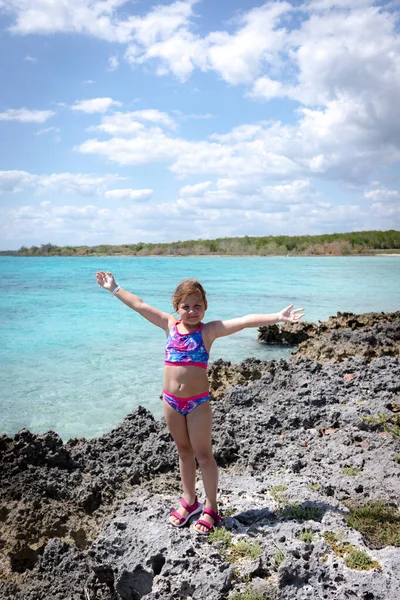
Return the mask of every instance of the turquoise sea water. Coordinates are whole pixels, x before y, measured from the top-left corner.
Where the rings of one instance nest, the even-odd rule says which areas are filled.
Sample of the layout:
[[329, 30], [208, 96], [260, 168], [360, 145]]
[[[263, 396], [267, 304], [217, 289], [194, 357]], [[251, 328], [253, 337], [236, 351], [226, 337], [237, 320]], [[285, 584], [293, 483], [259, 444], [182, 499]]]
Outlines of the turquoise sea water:
[[[400, 310], [400, 257], [374, 257], [307, 258], [299, 257], [205, 257], [171, 258], [162, 257], [44, 258], [0, 257], [1, 274], [0, 287], [0, 431], [12, 435], [24, 426], [37, 433], [54, 430], [66, 440], [71, 437], [92, 437], [100, 435], [119, 423], [139, 403], [159, 417], [163, 410], [159, 396], [162, 386], [164, 332], [155, 327], [97, 286], [95, 276], [97, 270], [113, 271], [118, 283], [160, 309], [171, 312], [170, 296], [177, 283], [185, 277], [197, 277], [207, 290], [209, 305], [206, 320], [229, 318], [255, 312], [276, 312], [291, 303], [306, 309], [306, 320], [323, 320], [339, 311], [367, 312]], [[267, 360], [287, 355], [288, 350], [260, 345], [255, 328], [215, 341], [210, 360], [221, 358], [235, 362], [253, 356]]]

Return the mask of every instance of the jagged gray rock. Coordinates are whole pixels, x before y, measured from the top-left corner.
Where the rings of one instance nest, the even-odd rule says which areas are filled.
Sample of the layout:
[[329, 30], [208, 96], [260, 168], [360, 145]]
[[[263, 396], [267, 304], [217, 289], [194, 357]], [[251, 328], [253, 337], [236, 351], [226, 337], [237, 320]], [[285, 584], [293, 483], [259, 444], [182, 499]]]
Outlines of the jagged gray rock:
[[325, 322], [314, 323], [300, 322], [295, 324], [289, 323], [267, 326], [259, 328], [258, 340], [267, 344], [274, 344], [300, 346], [293, 352], [294, 358], [307, 357], [320, 362], [341, 362], [352, 356], [360, 356], [369, 361], [381, 356], [389, 356], [400, 357], [400, 312], [386, 313], [367, 313], [360, 315], [348, 312], [344, 313], [338, 312], [336, 316], [330, 318]]
[[[231, 561], [218, 542], [210, 542], [195, 533], [193, 528], [176, 529], [167, 524], [168, 508], [174, 499], [166, 496], [137, 493], [127, 500], [107, 529], [93, 544], [89, 553], [93, 562], [93, 568], [102, 581], [106, 581], [119, 600], [138, 598], [145, 600], [163, 600], [182, 597], [216, 600], [226, 597], [240, 578], [258, 578], [258, 583], [270, 596], [284, 600], [320, 598], [334, 599], [351, 597], [357, 589], [357, 597], [368, 597], [375, 600], [396, 600], [400, 594], [400, 552], [394, 547], [372, 551], [366, 547], [360, 534], [347, 527], [344, 516], [349, 510], [339, 502], [319, 493], [318, 500], [310, 500], [309, 477], [288, 475], [257, 477], [228, 475], [224, 473], [221, 478], [221, 499], [223, 506], [234, 513], [225, 519], [225, 528], [232, 533], [232, 543], [245, 540], [251, 544], [259, 543], [259, 557]], [[323, 537], [323, 532], [341, 530], [343, 539], [363, 550], [380, 565], [380, 569], [360, 572], [347, 568], [342, 558], [337, 557]], [[295, 519], [280, 520], [277, 516], [278, 504], [271, 493], [277, 485], [288, 488], [288, 497], [294, 498], [302, 505], [313, 504], [321, 509], [321, 519], [299, 522]], [[305, 528], [312, 530], [313, 540], [306, 543], [299, 538]], [[275, 558], [280, 551], [284, 558], [281, 563]], [[237, 589], [245, 588], [246, 584], [238, 584]]]
[[[157, 421], [141, 406], [126, 417], [121, 425], [99, 439], [62, 441], [53, 431], [39, 437], [24, 429], [13, 437], [0, 436], [0, 577], [0, 597], [8, 600], [71, 599], [92, 600], [206, 598], [224, 600], [234, 590], [244, 590], [249, 583], [273, 600], [300, 599], [342, 600], [353, 597], [365, 600], [395, 600], [399, 599], [400, 548], [366, 546], [367, 541], [345, 523], [346, 504], [378, 499], [395, 507], [400, 497], [400, 440], [376, 424], [362, 419], [383, 413], [395, 423], [400, 405], [400, 359], [386, 355], [372, 360], [358, 356], [333, 364], [322, 364], [308, 358], [274, 362], [244, 361], [235, 376], [233, 366], [221, 363], [215, 367], [214, 428], [213, 440], [216, 459], [221, 468], [220, 507], [227, 516], [224, 524], [235, 542], [240, 538], [260, 543], [261, 555], [253, 561], [228, 562], [221, 545], [198, 538], [190, 528], [174, 529], [167, 525], [168, 511], [178, 502], [177, 456], [164, 421]], [[346, 541], [364, 550], [381, 565], [382, 570], [360, 571], [349, 569], [322, 537], [325, 531], [343, 531]], [[313, 532], [313, 542], [305, 543], [298, 537], [305, 528]], [[285, 558], [278, 567], [275, 555], [279, 546]], [[297, 501], [301, 513], [289, 511]], [[231, 377], [242, 383], [230, 388]]]

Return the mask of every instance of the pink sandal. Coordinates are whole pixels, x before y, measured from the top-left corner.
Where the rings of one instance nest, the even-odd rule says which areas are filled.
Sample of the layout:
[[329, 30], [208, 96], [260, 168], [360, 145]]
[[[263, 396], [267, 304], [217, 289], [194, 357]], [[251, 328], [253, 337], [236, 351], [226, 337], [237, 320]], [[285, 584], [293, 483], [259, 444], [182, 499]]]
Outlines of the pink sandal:
[[196, 495], [194, 503], [190, 505], [186, 502], [184, 498], [180, 498], [180, 504], [189, 514], [185, 517], [179, 514], [177, 510], [172, 510], [170, 515], [176, 518], [180, 523], [176, 524], [169, 521], [170, 524], [175, 527], [183, 527], [189, 520], [193, 516], [198, 513], [202, 512], [203, 508], [199, 502]]
[[[223, 519], [216, 512], [209, 508], [205, 507], [203, 510], [203, 514], [206, 514], [212, 517], [214, 521], [213, 525], [202, 519], [197, 520], [195, 524], [195, 529], [197, 534], [202, 535], [209, 535], [215, 526], [221, 523]], [[207, 531], [201, 531], [196, 528], [196, 525], [201, 525], [207, 528]]]

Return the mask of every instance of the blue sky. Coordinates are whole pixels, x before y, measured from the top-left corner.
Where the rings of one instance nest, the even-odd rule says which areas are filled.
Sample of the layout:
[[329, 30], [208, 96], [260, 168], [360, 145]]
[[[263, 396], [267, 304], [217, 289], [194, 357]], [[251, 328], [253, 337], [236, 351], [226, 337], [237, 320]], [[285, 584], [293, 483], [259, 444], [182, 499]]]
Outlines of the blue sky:
[[311, 0], [307, 2], [255, 2], [251, 0], [184, 0], [153, 3], [149, 0], [0, 0], [0, 250], [49, 243], [63, 245], [150, 242], [249, 235], [308, 234], [373, 229], [400, 229], [399, 165], [400, 161], [400, 65], [399, 2], [374, 3], [368, 0]]

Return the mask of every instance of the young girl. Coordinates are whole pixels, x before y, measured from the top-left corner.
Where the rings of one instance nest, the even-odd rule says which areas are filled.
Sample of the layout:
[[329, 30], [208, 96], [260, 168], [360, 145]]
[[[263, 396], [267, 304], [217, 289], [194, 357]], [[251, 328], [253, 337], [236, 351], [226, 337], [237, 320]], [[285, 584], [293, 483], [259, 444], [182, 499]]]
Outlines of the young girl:
[[[183, 527], [194, 514], [202, 513], [202, 518], [195, 523], [195, 530], [200, 534], [208, 534], [221, 520], [217, 508], [218, 471], [212, 452], [211, 441], [212, 415], [211, 416], [209, 385], [206, 371], [211, 347], [216, 338], [230, 335], [246, 328], [273, 324], [279, 322], [297, 322], [302, 318], [301, 309], [293, 310], [293, 305], [273, 314], [253, 314], [229, 320], [202, 323], [207, 307], [206, 294], [201, 284], [194, 279], [186, 279], [179, 284], [172, 297], [172, 304], [179, 317], [159, 310], [147, 304], [137, 296], [125, 290], [117, 285], [112, 273], [100, 271], [96, 274], [98, 284], [152, 323], [165, 331], [167, 338], [165, 349], [165, 364], [163, 394], [164, 414], [170, 432], [177, 446], [183, 491], [179, 508], [172, 511], [169, 521], [174, 527]], [[195, 494], [196, 463], [196, 458], [200, 468], [206, 496], [205, 508], [200, 504]]]

